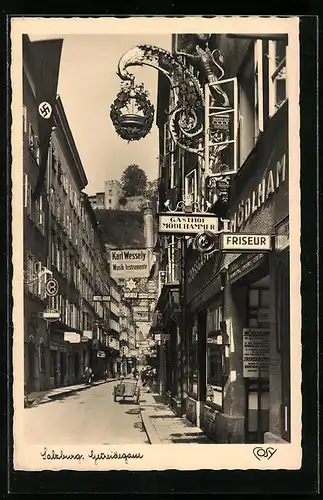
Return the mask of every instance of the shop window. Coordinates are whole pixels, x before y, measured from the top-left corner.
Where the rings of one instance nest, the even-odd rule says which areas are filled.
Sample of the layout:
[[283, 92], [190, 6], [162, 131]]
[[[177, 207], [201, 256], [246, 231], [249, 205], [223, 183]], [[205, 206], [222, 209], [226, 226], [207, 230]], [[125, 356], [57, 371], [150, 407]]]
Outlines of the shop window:
[[190, 368], [189, 379], [189, 392], [197, 396], [198, 390], [198, 325], [197, 318], [195, 318], [192, 325], [190, 334], [189, 351], [189, 364]]
[[206, 400], [216, 405], [222, 409], [223, 385], [225, 370], [225, 351], [221, 339], [221, 326], [223, 319], [223, 309], [221, 305], [207, 309], [206, 328]]
[[281, 40], [282, 41], [270, 41], [268, 49], [269, 63], [269, 111], [271, 116], [277, 111], [285, 101], [287, 97], [286, 78], [286, 42]]

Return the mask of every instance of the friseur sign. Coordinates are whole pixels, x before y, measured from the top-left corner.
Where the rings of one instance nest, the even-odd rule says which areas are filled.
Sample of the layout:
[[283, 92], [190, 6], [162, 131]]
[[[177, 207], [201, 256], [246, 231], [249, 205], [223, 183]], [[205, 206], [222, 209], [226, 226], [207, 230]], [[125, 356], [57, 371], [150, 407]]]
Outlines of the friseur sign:
[[110, 273], [112, 278], [141, 278], [149, 276], [150, 266], [149, 251], [146, 249], [118, 249], [116, 250], [110, 250]]

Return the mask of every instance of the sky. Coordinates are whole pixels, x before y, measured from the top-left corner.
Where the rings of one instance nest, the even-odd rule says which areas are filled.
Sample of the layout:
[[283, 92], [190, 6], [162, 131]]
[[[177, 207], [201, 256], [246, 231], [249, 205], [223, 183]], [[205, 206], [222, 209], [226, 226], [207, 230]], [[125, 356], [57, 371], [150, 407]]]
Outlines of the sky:
[[[145, 138], [128, 143], [117, 135], [110, 117], [110, 107], [120, 89], [120, 80], [116, 73], [119, 59], [127, 50], [138, 44], [152, 44], [170, 51], [171, 35], [162, 34], [158, 35], [143, 34], [131, 35], [49, 35], [37, 36], [29, 35], [31, 41], [53, 38], [63, 38], [63, 44], [58, 85], [58, 90], [88, 181], [85, 191], [89, 194], [104, 191], [104, 180], [120, 180], [124, 168], [133, 163], [138, 164], [146, 173], [149, 181], [158, 177], [158, 130], [154, 121], [151, 131]], [[157, 70], [147, 67], [132, 67], [131, 72], [135, 74], [137, 83], [144, 83], [145, 89], [149, 91], [151, 101], [154, 105], [156, 119]]]

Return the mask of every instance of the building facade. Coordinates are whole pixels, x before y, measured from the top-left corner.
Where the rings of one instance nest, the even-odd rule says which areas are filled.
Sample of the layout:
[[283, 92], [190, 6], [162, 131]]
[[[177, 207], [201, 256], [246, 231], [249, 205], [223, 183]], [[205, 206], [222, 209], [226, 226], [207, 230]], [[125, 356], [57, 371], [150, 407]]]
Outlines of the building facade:
[[89, 196], [88, 198], [94, 210], [104, 210], [105, 208], [105, 194], [104, 192], [102, 193], [97, 193], [94, 195]]
[[[223, 67], [226, 79], [236, 78], [239, 108], [236, 148], [237, 173], [232, 177], [228, 216], [231, 233], [271, 235], [272, 249], [264, 253], [232, 252], [201, 253], [189, 244], [189, 239], [160, 236], [161, 256], [159, 265], [163, 283], [157, 308], [161, 318], [159, 326], [166, 336], [158, 350], [164, 379], [162, 383], [167, 401], [219, 443], [290, 442], [290, 373], [289, 288], [288, 113], [289, 107], [286, 82], [288, 71], [288, 44], [284, 37], [267, 37], [263, 39], [251, 37], [238, 38], [227, 35], [212, 35], [209, 44], [212, 50], [219, 49], [223, 56]], [[183, 156], [172, 143], [165, 117], [168, 109], [167, 87], [160, 82], [161, 108], [159, 112], [160, 144], [161, 155], [159, 211], [164, 212], [165, 201], [169, 199], [172, 206], [189, 194], [198, 197], [200, 177], [200, 159], [188, 153]], [[192, 70], [204, 86], [205, 78], [200, 67], [192, 66]], [[259, 370], [254, 368], [253, 356], [262, 357]], [[181, 39], [176, 37], [177, 50], [181, 50]]]
[[[92, 207], [83, 190], [88, 182], [70, 130], [61, 99], [58, 95], [53, 111], [55, 125], [52, 132], [44, 187], [39, 198], [33, 201], [32, 192], [39, 176], [39, 145], [37, 123], [36, 90], [38, 83], [33, 70], [31, 45], [27, 36], [24, 40], [23, 67], [23, 157], [24, 203], [24, 294], [25, 388], [28, 393], [81, 382], [85, 365], [93, 366], [96, 376], [101, 377], [110, 359], [116, 358], [119, 353], [118, 340], [109, 342], [110, 324], [110, 289], [111, 281], [105, 244]], [[56, 279], [57, 289], [51, 292], [46, 286], [50, 277]], [[43, 315], [47, 311], [55, 311], [56, 321], [49, 321]], [[111, 303], [121, 299], [117, 296]]]
[[119, 201], [122, 196], [122, 189], [120, 184], [119, 181], [115, 180], [109, 180], [104, 182], [104, 191], [105, 195], [104, 202], [105, 208], [108, 209], [114, 210], [119, 209]]

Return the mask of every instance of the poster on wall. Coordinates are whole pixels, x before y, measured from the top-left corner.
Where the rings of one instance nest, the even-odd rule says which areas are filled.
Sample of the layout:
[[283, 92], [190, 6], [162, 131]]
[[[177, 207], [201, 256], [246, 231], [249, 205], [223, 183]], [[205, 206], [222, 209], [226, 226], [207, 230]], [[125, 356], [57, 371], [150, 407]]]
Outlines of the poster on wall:
[[245, 328], [243, 331], [243, 378], [268, 378], [269, 374], [269, 340], [270, 332], [271, 331], [257, 328]]

